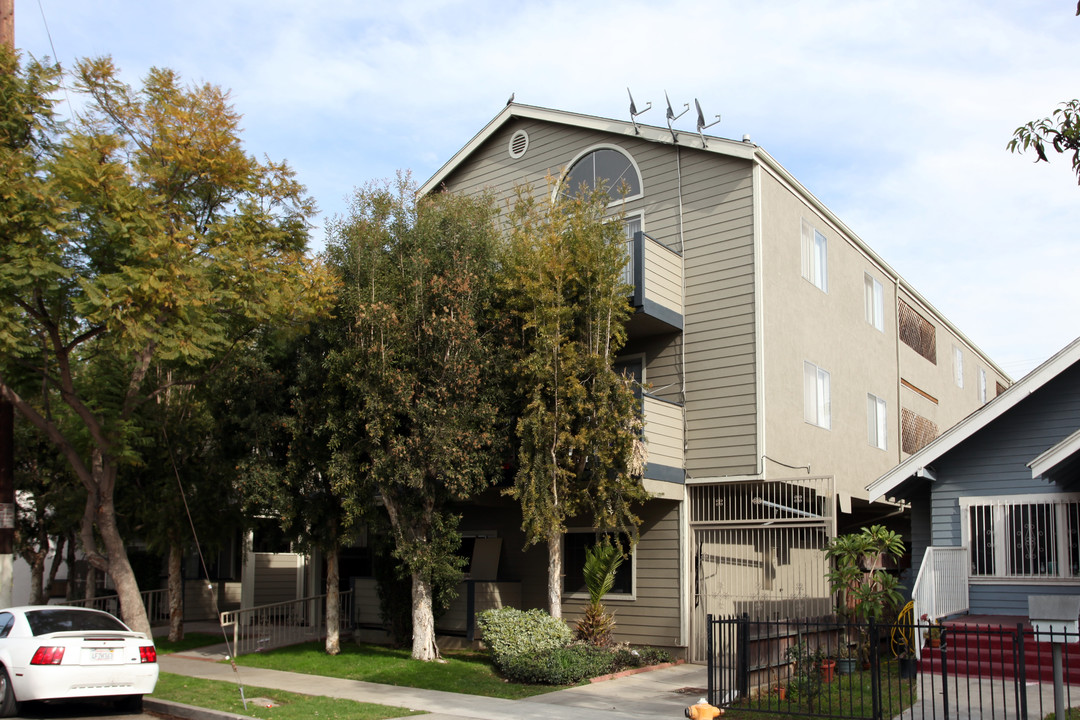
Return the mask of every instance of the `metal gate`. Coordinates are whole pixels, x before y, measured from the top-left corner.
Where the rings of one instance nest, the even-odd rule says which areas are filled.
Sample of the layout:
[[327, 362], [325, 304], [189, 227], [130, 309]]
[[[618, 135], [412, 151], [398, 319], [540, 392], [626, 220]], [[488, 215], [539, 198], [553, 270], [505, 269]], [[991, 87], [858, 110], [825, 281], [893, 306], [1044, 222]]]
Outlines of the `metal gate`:
[[835, 507], [832, 478], [801, 478], [691, 486], [690, 491], [690, 518], [693, 535], [693, 623], [691, 658], [699, 662], [706, 660], [706, 616], [740, 616], [746, 614], [755, 619], [800, 618], [821, 616], [833, 611], [826, 575], [827, 569], [824, 547], [835, 534]]

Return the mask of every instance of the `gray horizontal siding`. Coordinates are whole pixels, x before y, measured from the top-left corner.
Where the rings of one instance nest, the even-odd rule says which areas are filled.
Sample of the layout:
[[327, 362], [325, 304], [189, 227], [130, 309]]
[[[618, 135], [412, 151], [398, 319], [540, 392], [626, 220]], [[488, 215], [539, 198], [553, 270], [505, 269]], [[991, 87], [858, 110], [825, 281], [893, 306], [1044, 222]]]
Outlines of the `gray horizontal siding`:
[[685, 304], [688, 444], [687, 467], [690, 477], [709, 477], [752, 472], [756, 465], [756, 378], [754, 217], [751, 164], [686, 150], [681, 155], [685, 193], [682, 199], [685, 237], [686, 297]]
[[[672, 647], [678, 645], [680, 624], [679, 591], [679, 542], [678, 503], [666, 501], [652, 501], [643, 508], [640, 540], [634, 554], [636, 593], [633, 600], [614, 597], [605, 598], [604, 604], [609, 612], [614, 612], [616, 623], [615, 637], [618, 642]], [[571, 625], [583, 614], [584, 600], [566, 598], [564, 602], [564, 617]]]
[[1028, 616], [1028, 596], [1033, 595], [1075, 595], [1078, 587], [1074, 584], [995, 584], [991, 585], [978, 584], [969, 586], [970, 614], [1000, 614]]
[[1041, 480], [1033, 479], [1026, 464], [1080, 428], [1080, 367], [1074, 366], [1045, 385], [1007, 413], [955, 448], [934, 464], [939, 480], [932, 487], [931, 504], [933, 513], [932, 536], [934, 545], [959, 545], [961, 536], [961, 521], [958, 498], [1052, 492], [1054, 487]]
[[[503, 203], [512, 196], [514, 183], [530, 182], [536, 191], [546, 192], [544, 174], [561, 172], [580, 152], [600, 143], [621, 146], [636, 162], [642, 174], [643, 197], [618, 208], [630, 212], [644, 212], [644, 230], [656, 240], [674, 248], [684, 244], [685, 284], [685, 375], [688, 427], [687, 469], [690, 476], [705, 477], [753, 472], [756, 465], [756, 395], [755, 276], [752, 163], [696, 150], [544, 122], [512, 120], [494, 134], [446, 178], [447, 188], [470, 193], [490, 187]], [[660, 361], [646, 373], [654, 387], [683, 386], [676, 353], [659, 354], [649, 359]], [[527, 130], [531, 142], [523, 158], [511, 159], [506, 149], [510, 137], [518, 128]], [[659, 396], [678, 401], [669, 387]]]

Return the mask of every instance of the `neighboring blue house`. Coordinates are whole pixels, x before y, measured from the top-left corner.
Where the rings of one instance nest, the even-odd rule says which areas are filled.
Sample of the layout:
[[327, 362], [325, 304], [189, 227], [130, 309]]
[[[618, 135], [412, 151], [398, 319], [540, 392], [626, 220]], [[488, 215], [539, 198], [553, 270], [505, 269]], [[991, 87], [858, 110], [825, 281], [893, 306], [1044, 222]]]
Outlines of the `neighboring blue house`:
[[912, 588], [916, 618], [925, 613], [933, 619], [964, 612], [974, 615], [1027, 615], [1028, 595], [1080, 594], [1080, 338], [998, 396], [867, 487], [871, 501], [887, 498], [911, 503], [913, 572], [919, 576]]

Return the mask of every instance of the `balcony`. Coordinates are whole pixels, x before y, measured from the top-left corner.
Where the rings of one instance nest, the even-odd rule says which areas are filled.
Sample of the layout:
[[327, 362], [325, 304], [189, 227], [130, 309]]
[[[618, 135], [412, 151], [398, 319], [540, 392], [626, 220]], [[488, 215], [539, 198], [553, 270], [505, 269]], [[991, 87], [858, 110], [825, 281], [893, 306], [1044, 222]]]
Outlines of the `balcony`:
[[628, 331], [632, 338], [678, 331], [683, 329], [683, 278], [681, 253], [665, 245], [642, 232], [636, 232], [632, 239], [627, 240], [628, 263], [625, 270], [625, 282], [633, 287], [632, 302], [635, 312], [628, 324]]
[[645, 434], [648, 450], [648, 461], [644, 476], [647, 489], [655, 495], [665, 497], [672, 492], [682, 499], [682, 486], [684, 482], [684, 437], [683, 408], [680, 404], [667, 401], [647, 394], [643, 397], [645, 428]]

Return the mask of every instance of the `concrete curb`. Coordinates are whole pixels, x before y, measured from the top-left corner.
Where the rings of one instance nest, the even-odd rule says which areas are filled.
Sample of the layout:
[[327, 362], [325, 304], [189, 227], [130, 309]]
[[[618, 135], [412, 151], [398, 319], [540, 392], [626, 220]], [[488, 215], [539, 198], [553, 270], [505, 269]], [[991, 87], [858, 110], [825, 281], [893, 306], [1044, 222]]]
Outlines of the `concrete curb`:
[[233, 713], [198, 707], [146, 696], [143, 700], [143, 707], [145, 711], [168, 716], [180, 718], [184, 720], [251, 720], [250, 716], [239, 715]]
[[596, 677], [589, 680], [590, 683], [597, 683], [663, 669], [685, 664], [685, 660], [680, 659], [671, 662], [636, 668], [633, 668], [618, 672]]

